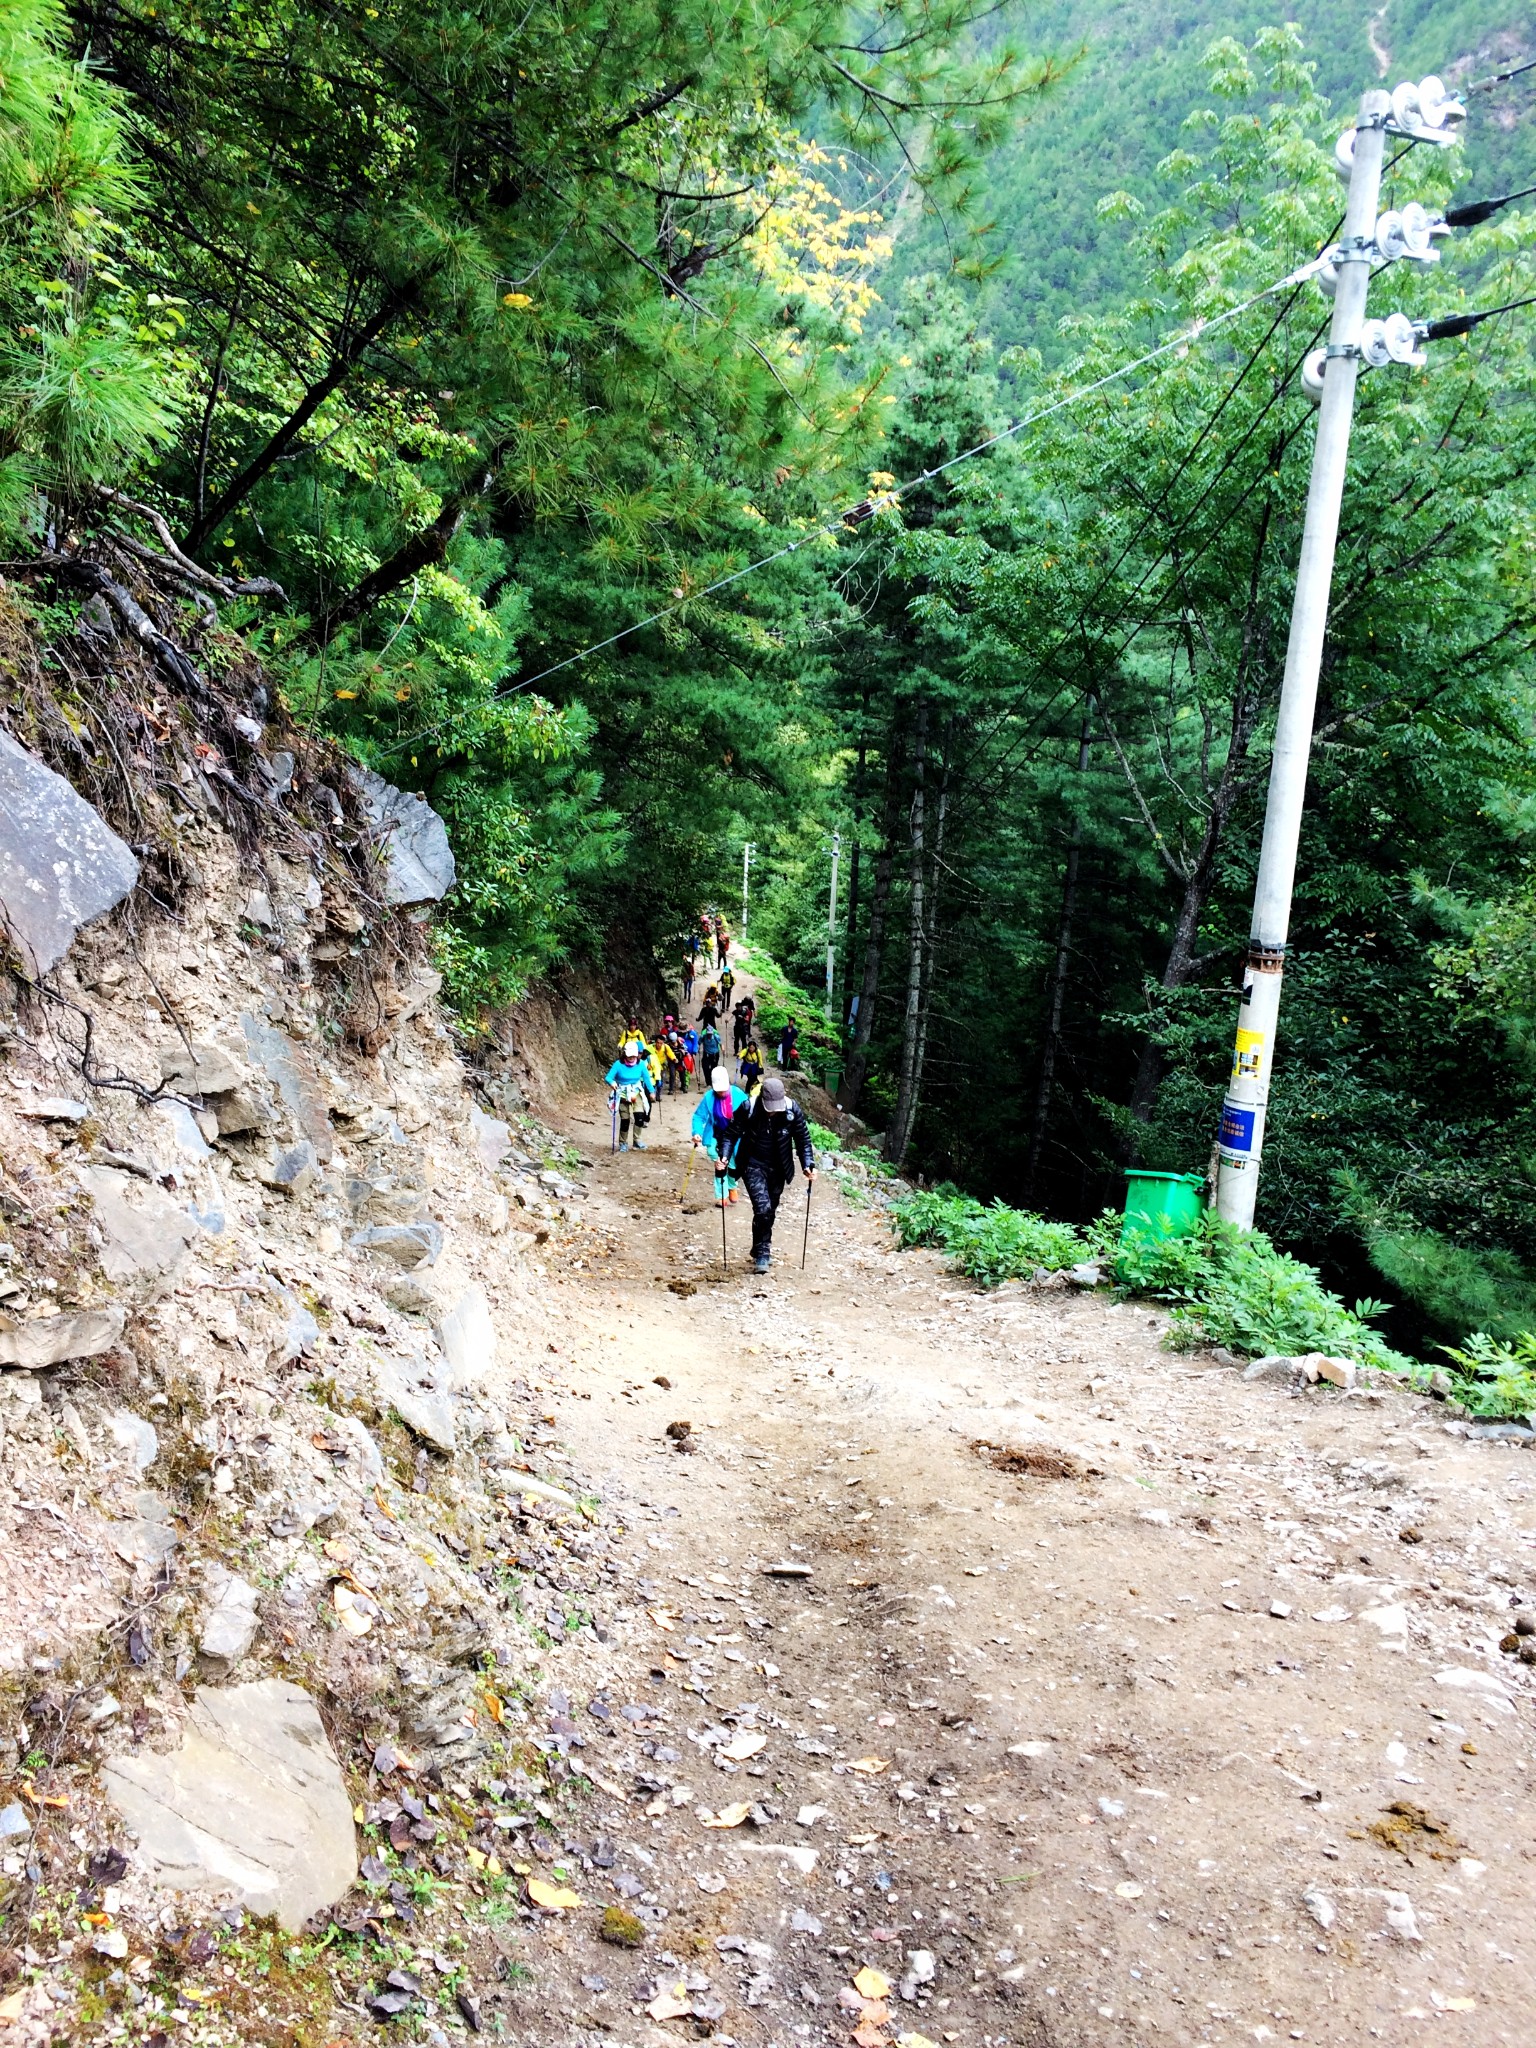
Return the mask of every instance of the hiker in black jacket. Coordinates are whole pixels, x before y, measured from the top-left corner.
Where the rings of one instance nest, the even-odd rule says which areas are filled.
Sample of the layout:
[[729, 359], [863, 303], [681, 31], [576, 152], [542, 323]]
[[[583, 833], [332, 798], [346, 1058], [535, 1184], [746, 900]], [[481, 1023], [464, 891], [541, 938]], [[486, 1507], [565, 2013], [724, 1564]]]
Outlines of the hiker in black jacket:
[[808, 1182], [814, 1178], [815, 1162], [808, 1121], [800, 1104], [788, 1100], [783, 1080], [774, 1074], [765, 1078], [755, 1101], [738, 1108], [732, 1121], [737, 1137], [737, 1173], [746, 1186], [753, 1211], [752, 1255], [754, 1272], [763, 1273], [769, 1270], [773, 1224], [785, 1187], [793, 1178], [797, 1158]]

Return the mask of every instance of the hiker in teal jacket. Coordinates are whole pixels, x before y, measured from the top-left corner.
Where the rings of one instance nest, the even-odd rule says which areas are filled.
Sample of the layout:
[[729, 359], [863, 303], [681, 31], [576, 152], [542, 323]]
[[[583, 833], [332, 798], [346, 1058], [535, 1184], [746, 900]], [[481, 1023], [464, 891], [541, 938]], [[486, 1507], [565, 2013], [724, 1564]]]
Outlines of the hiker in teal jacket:
[[617, 1110], [618, 1151], [629, 1149], [632, 1134], [633, 1149], [645, 1149], [641, 1133], [649, 1121], [652, 1083], [651, 1071], [643, 1047], [637, 1040], [630, 1039], [604, 1079]]
[[707, 1150], [715, 1163], [715, 1206], [725, 1206], [738, 1200], [735, 1166], [736, 1137], [732, 1125], [737, 1110], [749, 1105], [749, 1099], [742, 1089], [732, 1086], [726, 1067], [718, 1065], [713, 1071], [710, 1088], [703, 1096], [694, 1114], [691, 1125], [693, 1144]]

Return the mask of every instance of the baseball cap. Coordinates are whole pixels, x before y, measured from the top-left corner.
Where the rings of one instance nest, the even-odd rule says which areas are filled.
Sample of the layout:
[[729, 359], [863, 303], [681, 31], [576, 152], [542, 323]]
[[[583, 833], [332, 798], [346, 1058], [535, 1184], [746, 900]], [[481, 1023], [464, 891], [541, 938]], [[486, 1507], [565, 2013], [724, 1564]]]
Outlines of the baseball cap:
[[722, 1094], [730, 1094], [732, 1086], [727, 1068], [722, 1065], [716, 1067], [713, 1071], [711, 1079], [711, 1087], [714, 1092]]
[[785, 1087], [782, 1079], [776, 1076], [769, 1076], [762, 1083], [759, 1099], [765, 1112], [771, 1115], [786, 1114], [788, 1105]]

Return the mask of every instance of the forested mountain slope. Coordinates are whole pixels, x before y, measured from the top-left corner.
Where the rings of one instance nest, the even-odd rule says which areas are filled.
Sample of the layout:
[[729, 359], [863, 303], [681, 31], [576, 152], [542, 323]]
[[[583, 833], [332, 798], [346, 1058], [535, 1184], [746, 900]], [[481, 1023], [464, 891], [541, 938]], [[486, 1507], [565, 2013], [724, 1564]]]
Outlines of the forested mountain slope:
[[[895, 255], [895, 273], [909, 276], [959, 255], [991, 269], [978, 301], [983, 320], [1000, 342], [1033, 344], [1055, 359], [1068, 351], [1055, 329], [1060, 318], [1106, 307], [1134, 285], [1123, 212], [1101, 218], [1100, 201], [1120, 191], [1149, 206], [1159, 200], [1158, 164], [1178, 145], [1191, 107], [1190, 84], [1205, 49], [1221, 35], [1247, 42], [1264, 24], [1282, 18], [1298, 23], [1321, 90], [1344, 119], [1366, 86], [1436, 72], [1458, 87], [1536, 53], [1536, 30], [1527, 11], [1504, 0], [1489, 8], [1471, 0], [1390, 0], [1378, 10], [1335, 0], [1305, 0], [1281, 10], [1257, 0], [1202, 0], [1195, 6], [1160, 0], [1028, 0], [1002, 17], [1006, 29], [1071, 66], [1062, 82], [1010, 143], [991, 158], [986, 177], [987, 212], [994, 231], [981, 248], [910, 211]], [[1528, 87], [1517, 82], [1493, 95], [1498, 119], [1480, 126], [1465, 152], [1466, 172], [1481, 190], [1504, 190], [1536, 180], [1536, 129]]]

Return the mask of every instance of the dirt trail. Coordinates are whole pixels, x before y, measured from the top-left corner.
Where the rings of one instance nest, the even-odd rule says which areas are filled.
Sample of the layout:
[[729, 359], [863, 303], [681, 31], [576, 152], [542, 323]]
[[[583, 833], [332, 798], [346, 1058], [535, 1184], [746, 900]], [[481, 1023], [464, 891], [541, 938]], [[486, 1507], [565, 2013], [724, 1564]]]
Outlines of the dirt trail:
[[[1530, 2042], [1532, 1962], [1531, 1674], [1496, 1648], [1532, 1589], [1533, 1463], [1521, 1450], [1448, 1436], [1441, 1411], [1397, 1394], [1294, 1393], [1161, 1348], [1163, 1317], [1101, 1296], [968, 1289], [928, 1253], [894, 1254], [884, 1218], [818, 1181], [808, 1269], [798, 1270], [803, 1192], [788, 1196], [771, 1275], [748, 1272], [745, 1202], [728, 1214], [729, 1274], [702, 1171], [679, 1207], [692, 1100], [664, 1099], [645, 1152], [613, 1158], [597, 1090], [564, 1123], [594, 1165], [584, 1228], [550, 1252], [551, 1337], [571, 1369], [555, 1428], [634, 1533], [612, 1655], [616, 1685], [662, 1718], [597, 1745], [608, 1784], [637, 1768], [651, 1802], [623, 1814], [618, 1872], [651, 1911], [656, 1933], [634, 1958], [590, 1946], [564, 2018], [571, 2039], [674, 2040], [709, 2030], [745, 2044], [924, 2038], [979, 2047], [1255, 2040]], [[646, 2006], [684, 1974], [696, 2017], [657, 2024]], [[871, 2012], [847, 1986], [868, 1964], [894, 1987]], [[712, 1829], [700, 1814], [755, 1802], [758, 1821]], [[722, 1741], [764, 1734], [751, 1759], [725, 1761]], [[549, 2048], [559, 2035], [546, 1976], [538, 1999]], [[763, 1575], [782, 1560], [809, 1568], [801, 1582]]]

